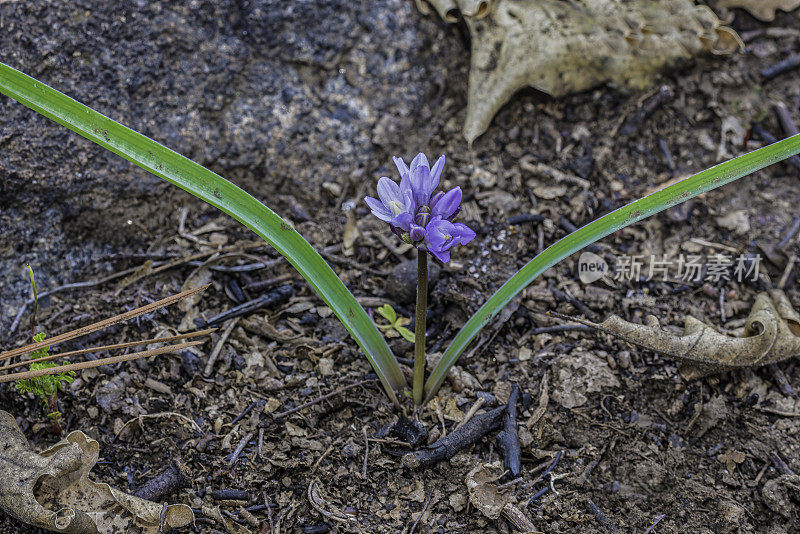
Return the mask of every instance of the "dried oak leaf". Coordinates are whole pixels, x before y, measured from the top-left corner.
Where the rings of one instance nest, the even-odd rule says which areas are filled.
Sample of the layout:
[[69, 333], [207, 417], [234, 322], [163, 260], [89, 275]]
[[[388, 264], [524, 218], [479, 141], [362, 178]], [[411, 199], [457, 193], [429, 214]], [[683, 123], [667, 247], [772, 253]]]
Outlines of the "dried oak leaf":
[[504, 508], [513, 495], [509, 492], [504, 494], [498, 489], [497, 481], [503, 476], [502, 464], [498, 461], [491, 464], [481, 464], [472, 469], [467, 475], [465, 480], [471, 503], [486, 516], [492, 519], [499, 518]]
[[[38, 454], [32, 450], [12, 416], [7, 412], [0, 410], [0, 509], [21, 521], [37, 527], [66, 534], [98, 534], [115, 533], [157, 534], [164, 507], [160, 504], [137, 498], [102, 483], [93, 482], [87, 475], [99, 458], [99, 443], [79, 431], [72, 432], [63, 440], [52, 447]], [[194, 523], [194, 517], [190, 507], [183, 505], [166, 506], [164, 517], [164, 531]]]
[[800, 7], [800, 0], [718, 0], [718, 6], [728, 8], [741, 8], [745, 9], [758, 19], [765, 21], [770, 21], [774, 20], [777, 9], [786, 11], [790, 11]]
[[520, 89], [530, 86], [557, 97], [586, 90], [603, 83], [612, 82], [635, 88], [646, 88], [660, 69], [705, 51], [728, 54], [740, 49], [743, 43], [734, 31], [724, 26], [709, 7], [696, 4], [691, 0], [576, 0], [566, 2], [562, 0], [436, 0], [431, 3], [445, 20], [452, 20], [460, 11], [472, 35], [472, 49], [467, 116], [464, 128], [464, 136], [471, 143], [486, 130], [496, 112]]
[[701, 377], [728, 369], [760, 366], [778, 362], [800, 355], [800, 317], [782, 290], [773, 290], [758, 294], [744, 327], [730, 335], [720, 333], [712, 327], [691, 316], [686, 316], [684, 334], [677, 335], [660, 327], [656, 318], [651, 316], [647, 324], [633, 324], [613, 315], [601, 323], [594, 323], [581, 319], [577, 321], [641, 347], [682, 361], [681, 374], [688, 379]]

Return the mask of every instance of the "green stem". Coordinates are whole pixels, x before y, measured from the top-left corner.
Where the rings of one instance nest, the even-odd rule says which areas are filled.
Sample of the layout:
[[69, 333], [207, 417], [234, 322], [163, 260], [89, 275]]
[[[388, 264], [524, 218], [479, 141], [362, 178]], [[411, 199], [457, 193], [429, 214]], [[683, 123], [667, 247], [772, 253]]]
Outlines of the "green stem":
[[426, 337], [426, 321], [427, 301], [428, 279], [428, 265], [427, 252], [423, 251], [418, 251], [418, 271], [416, 317], [415, 340], [415, 351], [413, 385], [413, 396], [414, 404], [418, 406], [422, 404], [426, 362], [426, 347], [425, 343]]

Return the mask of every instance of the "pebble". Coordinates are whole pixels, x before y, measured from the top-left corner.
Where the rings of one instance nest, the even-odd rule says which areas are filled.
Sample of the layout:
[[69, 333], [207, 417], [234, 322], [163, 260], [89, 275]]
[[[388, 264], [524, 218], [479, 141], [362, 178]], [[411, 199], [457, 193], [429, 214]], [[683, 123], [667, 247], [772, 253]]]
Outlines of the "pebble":
[[[416, 301], [417, 267], [417, 260], [413, 259], [397, 264], [386, 281], [385, 290], [388, 295], [400, 303], [412, 303]], [[428, 265], [428, 275], [429, 289], [438, 280], [441, 269], [435, 262], [429, 260]]]

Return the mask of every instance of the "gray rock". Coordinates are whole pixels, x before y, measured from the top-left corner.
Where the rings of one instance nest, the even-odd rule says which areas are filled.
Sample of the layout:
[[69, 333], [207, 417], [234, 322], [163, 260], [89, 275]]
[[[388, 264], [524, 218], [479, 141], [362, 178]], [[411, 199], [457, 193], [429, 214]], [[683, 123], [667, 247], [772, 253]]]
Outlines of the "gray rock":
[[[400, 303], [408, 304], [416, 302], [417, 266], [417, 259], [402, 262], [396, 265], [392, 270], [391, 274], [386, 281], [385, 290], [388, 295]], [[428, 272], [429, 292], [433, 285], [438, 281], [441, 269], [434, 261], [429, 260], [428, 265]]]

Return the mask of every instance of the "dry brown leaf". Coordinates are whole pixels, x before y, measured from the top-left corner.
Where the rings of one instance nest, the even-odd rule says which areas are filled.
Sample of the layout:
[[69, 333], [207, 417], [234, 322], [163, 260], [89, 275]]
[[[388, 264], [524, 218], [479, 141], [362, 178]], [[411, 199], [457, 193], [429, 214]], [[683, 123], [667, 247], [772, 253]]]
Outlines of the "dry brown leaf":
[[[68, 534], [92, 534], [121, 533], [154, 534], [158, 532], [163, 505], [132, 496], [102, 483], [93, 482], [88, 475], [99, 458], [99, 443], [79, 431], [72, 432], [63, 440], [52, 447], [38, 454], [32, 450], [10, 413], [0, 410], [0, 509], [23, 522], [52, 531]], [[194, 523], [194, 516], [190, 508], [184, 505], [168, 505], [165, 516], [165, 531]]]
[[800, 0], [719, 0], [717, 4], [721, 7], [732, 8], [742, 8], [747, 10], [755, 17], [765, 21], [770, 21], [774, 20], [776, 12], [779, 9], [786, 11], [790, 11], [800, 7]]
[[[497, 111], [519, 89], [530, 86], [556, 97], [582, 91], [606, 82], [613, 82], [635, 88], [646, 88], [659, 70], [680, 60], [692, 57], [704, 51], [729, 54], [743, 46], [741, 40], [734, 31], [726, 27], [707, 6], [697, 5], [691, 0], [576, 0], [568, 2], [561, 0], [498, 0], [491, 2], [437, 0], [431, 3], [445, 20], [452, 20], [455, 11], [460, 11], [472, 35], [472, 53], [469, 83], [469, 99], [464, 135], [470, 143], [485, 131]], [[471, 11], [463, 10], [465, 4]]]
[[581, 319], [577, 321], [641, 347], [679, 360], [684, 364], [680, 372], [687, 378], [696, 378], [731, 368], [745, 368], [765, 365], [781, 361], [800, 355], [800, 318], [783, 292], [778, 289], [758, 294], [743, 328], [731, 335], [720, 333], [712, 327], [691, 316], [686, 317], [684, 335], [677, 335], [660, 327], [656, 318], [652, 317], [648, 324], [636, 324], [627, 322], [614, 314], [600, 324]]
[[471, 503], [486, 516], [492, 519], [498, 519], [512, 495], [511, 491], [505, 494], [500, 492], [496, 483], [503, 475], [502, 464], [498, 461], [491, 464], [481, 464], [472, 469], [466, 476], [466, 483]]

